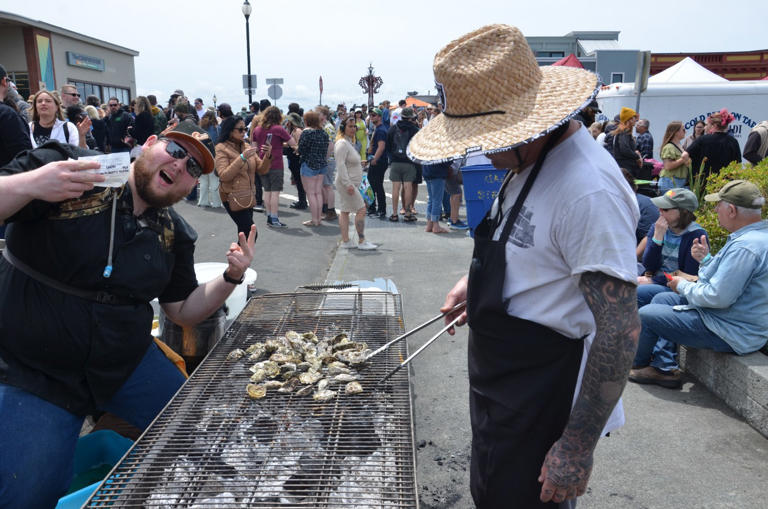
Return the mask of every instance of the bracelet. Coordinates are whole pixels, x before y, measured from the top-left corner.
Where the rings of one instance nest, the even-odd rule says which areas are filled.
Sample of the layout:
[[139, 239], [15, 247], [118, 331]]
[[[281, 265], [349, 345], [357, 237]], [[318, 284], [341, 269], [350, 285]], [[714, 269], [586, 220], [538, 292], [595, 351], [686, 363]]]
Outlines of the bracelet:
[[223, 274], [223, 278], [226, 282], [231, 284], [238, 285], [244, 282], [245, 277], [245, 273], [243, 273], [243, 274], [239, 280], [234, 279], [232, 278], [228, 275], [226, 269]]
[[700, 263], [704, 263], [710, 260], [712, 257], [710, 253], [707, 253], [707, 254], [702, 260]]
[[656, 245], [661, 246], [663, 245], [663, 240], [657, 240], [654, 238], [652, 238], [652, 240]]
[[245, 157], [241, 152], [240, 157], [244, 162], [246, 162], [246, 158]]

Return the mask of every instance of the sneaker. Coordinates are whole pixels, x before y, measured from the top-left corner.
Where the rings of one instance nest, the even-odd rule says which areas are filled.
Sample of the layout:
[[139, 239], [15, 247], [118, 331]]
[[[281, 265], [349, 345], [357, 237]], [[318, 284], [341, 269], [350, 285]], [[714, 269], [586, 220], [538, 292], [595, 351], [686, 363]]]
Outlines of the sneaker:
[[253, 209], [256, 212], [261, 212], [261, 213], [265, 212], [265, 207], [262, 205], [264, 204], [258, 204], [254, 206]]
[[350, 240], [346, 242], [342, 242], [340, 247], [347, 249], [354, 249], [358, 247], [358, 244], [354, 242], [354, 241], [350, 239]]
[[643, 368], [631, 369], [629, 375], [629, 380], [635, 383], [642, 384], [652, 384], [671, 389], [677, 389], [681, 387], [682, 383], [682, 376], [680, 370], [664, 371], [659, 370], [651, 366], [648, 366]]
[[357, 245], [357, 249], [362, 250], [376, 250], [378, 246], [374, 244], [367, 241], [363, 241], [362, 243], [358, 243]]
[[322, 219], [326, 221], [331, 221], [336, 220], [338, 219], [338, 215], [335, 209], [331, 209], [323, 215]]
[[289, 205], [290, 208], [298, 210], [303, 210], [308, 208], [308, 205], [305, 203], [303, 203], [296, 201]]
[[383, 221], [389, 220], [388, 219], [388, 217], [386, 213], [387, 212], [383, 212], [378, 214], [378, 218]]
[[268, 217], [267, 226], [275, 228], [285, 228], [288, 226], [285, 224], [280, 222], [279, 219], [271, 220], [273, 219], [269, 218]]
[[466, 223], [461, 220], [457, 220], [456, 222], [451, 222], [449, 219], [449, 228], [453, 230], [467, 230], [470, 228], [469, 227]]
[[377, 211], [374, 209], [368, 209], [367, 211], [367, 215], [370, 216], [375, 216], [379, 215]]

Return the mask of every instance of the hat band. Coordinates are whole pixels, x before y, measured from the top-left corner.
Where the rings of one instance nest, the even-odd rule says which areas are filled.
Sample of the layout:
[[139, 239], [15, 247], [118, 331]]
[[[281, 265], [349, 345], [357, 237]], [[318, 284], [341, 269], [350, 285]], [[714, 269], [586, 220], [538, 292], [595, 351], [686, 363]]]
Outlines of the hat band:
[[453, 118], [469, 118], [489, 115], [498, 114], [506, 114], [506, 111], [500, 110], [495, 110], [491, 111], [466, 114], [451, 114], [444, 111], [443, 113], [446, 117]]

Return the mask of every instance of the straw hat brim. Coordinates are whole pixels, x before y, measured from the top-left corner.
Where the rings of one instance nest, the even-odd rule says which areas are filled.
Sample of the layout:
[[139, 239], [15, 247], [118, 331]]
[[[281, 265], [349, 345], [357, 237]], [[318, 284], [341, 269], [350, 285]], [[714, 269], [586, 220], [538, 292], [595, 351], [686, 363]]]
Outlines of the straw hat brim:
[[541, 67], [542, 79], [536, 93], [535, 103], [529, 114], [520, 119], [520, 112], [514, 112], [512, 105], [507, 110], [502, 103], [498, 109], [509, 112], [504, 114], [494, 114], [465, 118], [452, 118], [442, 114], [433, 119], [410, 140], [407, 153], [413, 161], [423, 164], [432, 164], [462, 158], [469, 152], [477, 151], [488, 154], [507, 150], [532, 141], [550, 132], [569, 120], [592, 101], [599, 90], [599, 81], [595, 74], [587, 70], [560, 66]]

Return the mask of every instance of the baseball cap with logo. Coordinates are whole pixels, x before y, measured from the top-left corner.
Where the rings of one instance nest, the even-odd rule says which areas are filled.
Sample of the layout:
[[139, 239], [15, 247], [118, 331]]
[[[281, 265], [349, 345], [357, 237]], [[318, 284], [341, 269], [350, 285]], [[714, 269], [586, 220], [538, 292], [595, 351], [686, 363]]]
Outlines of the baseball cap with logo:
[[369, 111], [379, 116], [383, 115], [382, 114], [382, 110], [379, 108], [371, 108]]
[[660, 209], [671, 209], [675, 208], [688, 210], [691, 212], [695, 212], [699, 205], [695, 194], [690, 190], [682, 188], [675, 188], [669, 190], [662, 195], [651, 199], [652, 203]]
[[706, 195], [704, 199], [709, 202], [714, 202], [725, 201], [734, 205], [746, 208], [759, 209], [764, 205], [765, 199], [761, 194], [759, 188], [753, 183], [743, 180], [734, 180], [724, 185], [719, 192]]

